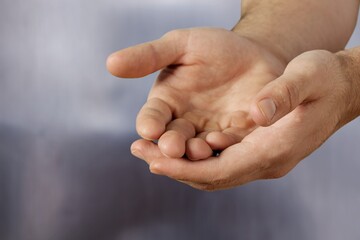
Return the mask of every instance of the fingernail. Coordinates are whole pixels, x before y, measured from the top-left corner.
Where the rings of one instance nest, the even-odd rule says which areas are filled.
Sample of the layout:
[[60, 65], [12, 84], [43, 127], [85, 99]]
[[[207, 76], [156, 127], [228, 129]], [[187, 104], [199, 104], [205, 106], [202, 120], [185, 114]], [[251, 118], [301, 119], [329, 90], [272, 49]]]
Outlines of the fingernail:
[[143, 159], [144, 159], [144, 158], [141, 152], [137, 149], [131, 149], [131, 151], [132, 155], [133, 155], [138, 158]]
[[160, 170], [160, 164], [155, 162], [154, 162], [150, 164], [149, 167], [150, 172], [154, 174], [158, 174], [160, 173], [159, 168]]
[[263, 115], [267, 120], [269, 122], [271, 121], [275, 114], [276, 110], [276, 106], [273, 100], [269, 98], [268, 98], [261, 100], [258, 104], [258, 106]]

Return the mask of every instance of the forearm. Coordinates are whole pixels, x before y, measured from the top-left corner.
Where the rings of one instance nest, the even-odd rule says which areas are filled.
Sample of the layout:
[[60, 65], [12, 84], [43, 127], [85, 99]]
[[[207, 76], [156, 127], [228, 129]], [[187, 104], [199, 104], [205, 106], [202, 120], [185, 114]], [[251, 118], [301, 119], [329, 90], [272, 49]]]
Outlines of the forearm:
[[241, 35], [249, 38], [257, 42], [274, 53], [286, 63], [301, 53], [309, 50], [320, 49], [324, 49], [335, 52], [343, 49], [348, 41], [355, 27], [356, 23], [359, 5], [359, 0], [260, 0], [242, 0], [242, 15], [240, 20], [233, 30]]
[[346, 123], [360, 116], [360, 67], [359, 69], [360, 63], [360, 46], [358, 47], [338, 52], [336, 54], [340, 62], [341, 67], [343, 75], [344, 75], [346, 80], [349, 85], [350, 92], [347, 94], [348, 98], [347, 100], [349, 109], [347, 109], [347, 117], [344, 122]]

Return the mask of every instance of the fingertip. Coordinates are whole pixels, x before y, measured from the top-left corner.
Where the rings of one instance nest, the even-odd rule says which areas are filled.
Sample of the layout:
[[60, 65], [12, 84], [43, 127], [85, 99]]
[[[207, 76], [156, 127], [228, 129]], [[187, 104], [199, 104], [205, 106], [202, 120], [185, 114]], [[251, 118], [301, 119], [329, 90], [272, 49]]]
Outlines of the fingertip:
[[139, 135], [143, 138], [147, 140], [158, 140], [160, 137], [165, 131], [165, 125], [154, 119], [149, 118], [141, 122], [138, 122], [136, 128]]
[[165, 132], [160, 138], [158, 144], [159, 148], [163, 155], [164, 155], [170, 158], [180, 158], [184, 156], [185, 152], [185, 140], [184, 136], [173, 130], [172, 130]]
[[166, 126], [172, 117], [172, 112], [170, 108], [167, 103], [162, 100], [158, 98], [150, 98], [144, 105], [141, 109], [137, 116], [136, 121], [136, 128], [139, 135], [143, 138], [150, 140], [158, 140], [165, 131], [166, 130]]
[[129, 47], [114, 53], [109, 56], [106, 61], [106, 66], [108, 71], [113, 75], [120, 78], [138, 78], [143, 77], [151, 73], [147, 68], [150, 66], [144, 64], [140, 58], [138, 49], [135, 45], [135, 47]]
[[109, 55], [106, 60], [106, 67], [108, 71], [112, 74], [113, 61], [113, 57], [114, 53], [113, 53]]
[[145, 159], [144, 156], [143, 151], [147, 149], [146, 148], [150, 147], [148, 146], [149, 142], [143, 139], [139, 139], [137, 140], [131, 144], [130, 150], [133, 156], [134, 155], [136, 157], [144, 160]]
[[164, 158], [163, 154], [160, 151], [158, 147], [154, 142], [142, 139], [139, 139], [132, 143], [131, 148], [130, 146], [131, 152], [134, 156], [139, 158], [143, 160], [149, 164], [149, 165], [153, 163], [154, 162], [161, 160], [161, 158]]
[[202, 160], [211, 157], [213, 152], [209, 145], [202, 139], [200, 138], [190, 138], [186, 143], [186, 154], [187, 158], [194, 161], [197, 160]]
[[213, 131], [215, 132], [210, 132], [206, 137], [206, 142], [210, 145], [213, 150], [217, 150], [217, 147], [213, 145], [217, 145], [217, 142], [221, 142], [223, 139], [222, 133], [218, 131]]
[[161, 163], [156, 161], [154, 161], [149, 165], [149, 169], [151, 173], [159, 175], [160, 173], [161, 175]]
[[228, 147], [236, 143], [236, 141], [234, 138], [227, 134], [222, 132], [215, 131], [210, 133], [206, 136], [206, 142], [208, 143], [212, 150], [223, 150]]
[[250, 111], [250, 115], [255, 123], [260, 126], [264, 126], [264, 127], [269, 125], [270, 124], [269, 120], [265, 117], [263, 112], [262, 111], [259, 107], [258, 103], [255, 103], [251, 105]]
[[119, 56], [119, 52], [115, 52], [107, 57], [106, 63], [106, 67], [109, 72], [113, 75], [117, 77], [124, 77], [123, 69], [124, 63], [122, 60], [121, 56]]
[[141, 150], [142, 145], [143, 147], [143, 141], [145, 140], [141, 139], [139, 139], [135, 141], [131, 144], [130, 148], [131, 152], [138, 150]]

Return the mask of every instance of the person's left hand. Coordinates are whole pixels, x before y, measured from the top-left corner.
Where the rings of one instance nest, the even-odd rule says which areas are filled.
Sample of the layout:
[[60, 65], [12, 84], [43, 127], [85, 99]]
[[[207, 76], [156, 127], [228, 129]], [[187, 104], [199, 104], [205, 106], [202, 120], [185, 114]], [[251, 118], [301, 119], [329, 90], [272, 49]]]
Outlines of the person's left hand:
[[[156, 144], [150, 141], [139, 140], [132, 145], [132, 151], [138, 157], [145, 160], [150, 166], [150, 170], [156, 174], [164, 175], [203, 190], [215, 190], [229, 188], [259, 179], [278, 178], [283, 176], [287, 173], [300, 161], [316, 149], [331, 135], [339, 128], [359, 115], [359, 82], [349, 78], [344, 70], [347, 60], [340, 55], [336, 55], [326, 51], [317, 50], [304, 53], [291, 61], [281, 76], [268, 84], [254, 97], [251, 107], [251, 115], [256, 124], [269, 127], [259, 127], [249, 134], [241, 142], [227, 148], [217, 157], [213, 157], [200, 161], [192, 161], [182, 158], [169, 158], [163, 155]], [[259, 104], [263, 100], [267, 101], [266, 106], [271, 106], [264, 111], [260, 111]], [[274, 102], [274, 109], [269, 101]]]

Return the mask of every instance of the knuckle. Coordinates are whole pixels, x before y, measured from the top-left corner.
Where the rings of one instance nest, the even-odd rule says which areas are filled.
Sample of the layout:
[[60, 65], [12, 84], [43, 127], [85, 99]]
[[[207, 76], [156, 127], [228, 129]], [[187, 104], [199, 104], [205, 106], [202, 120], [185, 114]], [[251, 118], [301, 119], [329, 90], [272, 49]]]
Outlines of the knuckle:
[[316, 75], [320, 70], [324, 69], [329, 61], [330, 60], [334, 58], [334, 54], [326, 50], [315, 50], [317, 51], [312, 51], [306, 52], [302, 54], [298, 57], [289, 63], [289, 67], [290, 65], [292, 67], [292, 71], [297, 74], [306, 76], [308, 77]]
[[267, 160], [260, 161], [258, 166], [260, 174], [260, 178], [265, 179], [276, 179], [284, 177], [291, 169], [292, 168], [292, 164], [294, 160], [291, 154], [291, 149], [284, 144], [283, 143], [284, 149], [281, 151], [276, 151], [275, 155], [269, 154], [273, 156], [271, 157], [263, 158]]
[[220, 189], [226, 188], [227, 186], [231, 185], [232, 181], [228, 178], [216, 177], [212, 179], [205, 182], [197, 183], [194, 187], [198, 189], [203, 191], [210, 192], [216, 191]]
[[180, 29], [174, 29], [176, 30], [172, 30], [168, 32], [163, 35], [164, 38], [168, 38], [172, 39], [172, 38], [176, 39], [177, 38], [182, 37], [185, 31], [186, 30]]
[[273, 167], [273, 163], [274, 163], [273, 157], [271, 157], [271, 150], [270, 152], [268, 151], [269, 147], [268, 145], [264, 145], [259, 148], [255, 147], [250, 151], [258, 151], [259, 156], [258, 157], [255, 161], [252, 162], [252, 169], [257, 172], [263, 172], [267, 171]]
[[217, 190], [217, 187], [215, 185], [209, 184], [202, 184], [204, 185], [200, 185], [196, 186], [197, 189], [203, 191], [209, 192], [213, 192]]
[[257, 165], [256, 168], [257, 166], [257, 171], [260, 172], [268, 172], [272, 167], [272, 165], [270, 161], [258, 161]]
[[276, 157], [273, 158], [265, 169], [263, 169], [261, 176], [262, 179], [278, 179], [283, 177], [295, 166], [294, 163], [298, 162], [293, 158], [289, 152], [290, 151], [283, 151], [282, 153], [278, 153]]
[[296, 84], [292, 82], [288, 81], [279, 86], [278, 89], [278, 93], [280, 97], [278, 100], [279, 102], [280, 100], [280, 105], [285, 107], [284, 111], [290, 112], [291, 111], [299, 104], [299, 90]]
[[150, 107], [145, 107], [147, 108], [142, 109], [138, 115], [138, 118], [142, 120], [143, 117], [146, 121], [149, 118], [157, 118], [162, 115], [161, 111], [158, 109]]
[[276, 170], [271, 170], [264, 172], [263, 177], [261, 178], [266, 179], [278, 179], [283, 177], [289, 172], [282, 169], [274, 169]]
[[233, 177], [232, 177], [227, 173], [228, 174], [224, 174], [224, 172], [222, 172], [220, 173], [212, 179], [208, 185], [208, 187], [207, 191], [213, 191], [219, 189], [221, 189], [228, 186], [234, 185], [234, 181], [235, 181]]

